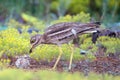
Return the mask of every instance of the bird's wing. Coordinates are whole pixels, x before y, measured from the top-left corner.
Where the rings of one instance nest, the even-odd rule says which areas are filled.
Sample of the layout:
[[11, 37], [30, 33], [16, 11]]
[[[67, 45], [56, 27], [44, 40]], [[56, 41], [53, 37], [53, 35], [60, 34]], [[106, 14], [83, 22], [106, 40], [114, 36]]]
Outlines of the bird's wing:
[[78, 24], [80, 23], [72, 22], [61, 22], [63, 23], [59, 23], [49, 26], [45, 31], [46, 34], [54, 33], [58, 31], [60, 31], [64, 29], [72, 27], [77, 25]]
[[69, 41], [75, 38], [81, 34], [86, 31], [88, 31], [92, 30], [96, 28], [96, 26], [99, 26], [96, 24], [92, 23], [88, 23], [84, 24], [71, 22], [65, 22], [67, 23], [62, 23], [56, 24], [48, 28], [45, 32], [45, 33], [49, 39], [51, 39], [53, 41], [58, 41], [56, 40], [61, 41]]

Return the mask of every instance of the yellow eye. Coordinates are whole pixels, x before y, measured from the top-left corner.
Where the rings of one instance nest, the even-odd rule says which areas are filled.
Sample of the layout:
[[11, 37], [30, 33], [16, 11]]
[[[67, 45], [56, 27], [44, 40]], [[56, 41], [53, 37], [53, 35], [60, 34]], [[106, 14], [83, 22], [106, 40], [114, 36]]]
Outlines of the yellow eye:
[[34, 38], [30, 40], [30, 42], [31, 44], [35, 42], [37, 40]]

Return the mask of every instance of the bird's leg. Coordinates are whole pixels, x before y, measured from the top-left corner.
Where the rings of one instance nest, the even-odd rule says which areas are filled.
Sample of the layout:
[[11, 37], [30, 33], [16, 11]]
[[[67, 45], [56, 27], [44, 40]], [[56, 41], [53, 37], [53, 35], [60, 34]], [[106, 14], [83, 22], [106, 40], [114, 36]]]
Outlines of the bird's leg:
[[61, 57], [61, 56], [63, 53], [61, 46], [59, 46], [59, 52], [60, 52], [58, 57], [52, 69], [55, 69]]
[[71, 70], [72, 62], [74, 50], [73, 46], [69, 45], [72, 52], [71, 53], [69, 65], [69, 68], [67, 69]]

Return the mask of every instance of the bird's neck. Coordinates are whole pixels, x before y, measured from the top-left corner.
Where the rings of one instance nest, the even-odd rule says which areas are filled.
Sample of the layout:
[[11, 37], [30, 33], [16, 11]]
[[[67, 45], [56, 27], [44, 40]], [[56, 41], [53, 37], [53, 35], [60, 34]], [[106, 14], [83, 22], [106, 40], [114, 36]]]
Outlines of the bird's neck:
[[39, 39], [41, 39], [41, 43], [45, 43], [46, 41], [46, 36], [44, 34], [40, 36], [42, 37]]

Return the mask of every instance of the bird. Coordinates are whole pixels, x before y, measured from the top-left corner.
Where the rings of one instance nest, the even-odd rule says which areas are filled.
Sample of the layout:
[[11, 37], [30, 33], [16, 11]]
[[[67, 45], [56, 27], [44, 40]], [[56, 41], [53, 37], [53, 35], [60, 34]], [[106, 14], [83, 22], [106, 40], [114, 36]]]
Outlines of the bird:
[[[98, 30], [100, 26], [100, 22], [91, 22], [87, 23], [73, 22], [59, 22], [61, 23], [57, 23], [50, 26], [46, 29], [45, 30], [43, 34], [37, 34], [32, 36], [30, 40], [31, 47], [30, 52], [31, 54], [32, 52], [32, 50], [36, 47], [41, 44], [49, 44], [47, 45], [51, 44], [56, 45], [59, 47], [59, 55], [52, 69], [55, 69], [61, 57], [61, 56], [63, 53], [61, 46], [63, 44], [68, 44], [70, 47], [71, 51], [70, 62], [69, 60], [69, 65], [68, 69], [71, 70], [72, 60], [73, 59], [74, 47], [77, 46], [78, 48], [79, 42], [79, 36], [83, 34], [96, 32], [97, 30], [97, 28]], [[73, 46], [69, 45], [70, 42], [71, 41], [73, 41]]]

